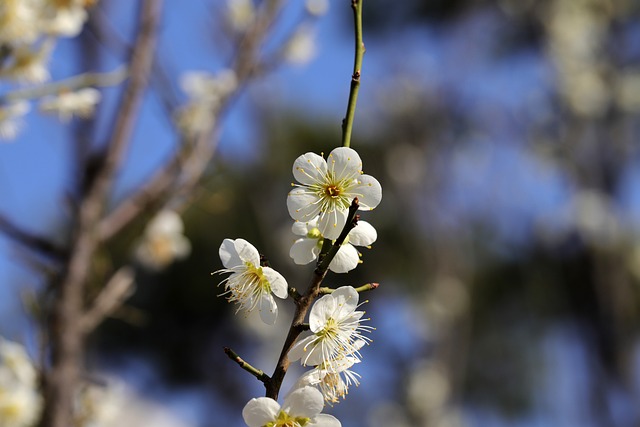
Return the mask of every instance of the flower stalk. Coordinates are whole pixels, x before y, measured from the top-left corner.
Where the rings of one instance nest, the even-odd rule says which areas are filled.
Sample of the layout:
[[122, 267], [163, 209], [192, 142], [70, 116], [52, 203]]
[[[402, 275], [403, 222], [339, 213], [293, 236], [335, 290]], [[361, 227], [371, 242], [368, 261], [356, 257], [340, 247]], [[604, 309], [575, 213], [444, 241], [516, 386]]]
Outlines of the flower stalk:
[[353, 73], [351, 78], [350, 89], [347, 108], [346, 115], [342, 123], [342, 147], [350, 147], [351, 139], [357, 101], [360, 84], [361, 72], [362, 65], [365, 48], [363, 40], [362, 19], [362, 4], [363, 0], [351, 0], [351, 6], [354, 16], [355, 40], [355, 49]]

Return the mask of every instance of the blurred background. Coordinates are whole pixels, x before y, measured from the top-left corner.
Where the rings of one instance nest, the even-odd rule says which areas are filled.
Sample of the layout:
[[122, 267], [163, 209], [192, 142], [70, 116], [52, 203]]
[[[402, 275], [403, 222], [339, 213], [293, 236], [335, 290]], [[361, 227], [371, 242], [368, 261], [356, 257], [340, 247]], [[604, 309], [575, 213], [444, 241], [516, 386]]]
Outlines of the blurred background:
[[[640, 3], [634, 0], [440, 0], [391, 2], [368, 0], [364, 3], [365, 58], [352, 147], [362, 155], [364, 172], [377, 177], [384, 189], [380, 207], [361, 216], [378, 229], [378, 239], [371, 249], [363, 249], [363, 264], [347, 275], [329, 274], [324, 284], [334, 287], [379, 282], [380, 289], [363, 295], [374, 342], [362, 351], [364, 361], [354, 368], [363, 377], [345, 401], [328, 408], [346, 427], [408, 426], [451, 427], [476, 426], [640, 426], [640, 90]], [[172, 415], [176, 425], [208, 427], [242, 425], [241, 409], [250, 398], [263, 395], [263, 386], [232, 363], [221, 350], [228, 345], [256, 367], [272, 372], [293, 311], [290, 301], [277, 301], [282, 312], [274, 329], [252, 316], [246, 318], [220, 297], [218, 248], [224, 238], [243, 238], [253, 243], [293, 287], [305, 288], [313, 266], [296, 266], [287, 254], [295, 238], [285, 206], [294, 158], [308, 151], [327, 153], [340, 144], [340, 123], [345, 111], [353, 58], [353, 23], [348, 1], [331, 0], [326, 14], [305, 24], [310, 36], [300, 54], [242, 92], [224, 119], [217, 151], [204, 181], [182, 215], [192, 254], [159, 272], [137, 266], [135, 295], [91, 336], [88, 365], [95, 374], [115, 379]], [[67, 189], [76, 172], [70, 143], [99, 144], [108, 127], [119, 89], [106, 88], [95, 118], [62, 126], [51, 118], [32, 113], [18, 138], [0, 146], [0, 212], [24, 229], [64, 244], [68, 227]], [[179, 75], [190, 70], [219, 71], [230, 53], [223, 29], [226, 3], [216, 0], [166, 1], [157, 58], [162, 71], [151, 86], [112, 200], [120, 200], [143, 182], [175, 150], [176, 140], [169, 107], [186, 99], [178, 86]], [[58, 44], [50, 62], [51, 75], [61, 78], [89, 69], [112, 70], [121, 60], [134, 25], [134, 1], [100, 1], [81, 35]], [[25, 343], [35, 356], [39, 334], [28, 304], [46, 286], [48, 261], [27, 252], [6, 235], [0, 235], [0, 335]], [[128, 262], [147, 217], [129, 227], [101, 253], [98, 262], [110, 266]], [[282, 35], [297, 27], [303, 6], [290, 1], [282, 17]], [[302, 371], [296, 367], [286, 376], [285, 391]]]

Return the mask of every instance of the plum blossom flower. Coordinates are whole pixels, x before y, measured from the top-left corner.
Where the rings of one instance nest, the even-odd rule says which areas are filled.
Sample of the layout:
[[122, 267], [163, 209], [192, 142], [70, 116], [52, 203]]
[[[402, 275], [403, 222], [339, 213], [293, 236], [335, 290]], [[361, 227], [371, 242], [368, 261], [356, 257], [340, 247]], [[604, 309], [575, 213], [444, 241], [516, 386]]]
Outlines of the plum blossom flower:
[[39, 105], [40, 110], [46, 113], [57, 113], [59, 118], [63, 122], [67, 122], [75, 115], [84, 118], [90, 117], [93, 113], [97, 104], [101, 98], [100, 92], [94, 88], [85, 88], [75, 91], [66, 91], [54, 96], [47, 97], [42, 100]]
[[256, 12], [253, 0], [227, 0], [226, 19], [229, 25], [234, 31], [241, 32], [247, 29], [253, 23]]
[[288, 284], [282, 275], [270, 267], [261, 267], [259, 254], [257, 249], [244, 239], [225, 239], [219, 249], [219, 255], [225, 268], [215, 273], [231, 273], [231, 275], [220, 283], [225, 285], [226, 290], [222, 295], [228, 295], [228, 300], [240, 304], [237, 311], [244, 310], [248, 313], [257, 307], [260, 313], [261, 319], [267, 324], [274, 324], [277, 318], [278, 308], [272, 294], [284, 300], [288, 295]]
[[324, 406], [323, 396], [318, 390], [312, 387], [307, 386], [293, 390], [285, 399], [282, 406], [272, 399], [267, 397], [252, 398], [245, 406], [242, 412], [245, 423], [250, 427], [341, 427], [340, 421], [331, 415], [321, 413]]
[[30, 111], [30, 105], [25, 101], [17, 101], [1, 105], [0, 106], [0, 139], [8, 140], [16, 137], [20, 131], [23, 125], [22, 117]]
[[286, 61], [294, 65], [301, 66], [306, 64], [313, 60], [317, 53], [316, 38], [313, 28], [307, 25], [301, 25], [295, 32], [284, 48], [283, 56]]
[[[360, 362], [359, 358], [352, 355], [348, 355], [337, 360], [324, 363], [307, 372], [300, 377], [296, 384], [299, 387], [308, 385], [318, 387], [327, 402], [334, 403], [339, 402], [340, 398], [345, 398], [351, 385], [358, 386], [360, 375], [349, 369], [355, 364]], [[358, 341], [360, 347], [364, 345], [364, 341]]]
[[[368, 247], [376, 241], [377, 237], [377, 233], [375, 229], [372, 225], [365, 221], [360, 220], [354, 228], [349, 233], [342, 245], [329, 265], [329, 269], [336, 273], [345, 273], [356, 268], [360, 261], [360, 254], [354, 246], [361, 246]], [[302, 237], [296, 240], [292, 246], [289, 254], [296, 264], [303, 265], [307, 264], [317, 259], [324, 239], [317, 226], [317, 218], [306, 223], [302, 222], [295, 222], [292, 227], [293, 233]]]
[[0, 425], [4, 427], [27, 427], [33, 425], [39, 415], [43, 401], [37, 391], [37, 374], [32, 362], [23, 346], [0, 337]]
[[182, 259], [189, 255], [191, 249], [191, 245], [189, 241], [184, 235], [184, 226], [181, 217], [174, 211], [166, 209], [159, 212], [149, 223], [145, 229], [143, 237], [136, 249], [136, 258], [145, 266], [153, 270], [160, 270], [166, 267], [177, 259]]
[[359, 350], [363, 344], [371, 340], [361, 334], [373, 328], [360, 324], [364, 311], [357, 311], [359, 296], [358, 292], [351, 286], [345, 286], [337, 289], [332, 293], [324, 296], [317, 301], [310, 310], [309, 321], [311, 334], [295, 343], [290, 352], [289, 357], [292, 361], [300, 359], [303, 365], [320, 366], [329, 366], [348, 356], [359, 358]]
[[318, 229], [325, 238], [335, 240], [340, 234], [346, 222], [349, 207], [355, 197], [359, 199], [359, 210], [372, 210], [380, 203], [382, 196], [382, 190], [378, 181], [371, 176], [362, 174], [362, 162], [356, 151], [347, 147], [338, 147], [329, 154], [327, 161], [322, 157], [314, 153], [307, 153], [298, 157], [294, 162], [293, 169], [293, 175], [300, 184], [294, 184], [295, 188], [288, 194], [287, 205], [289, 213], [294, 220], [308, 222], [318, 216]]

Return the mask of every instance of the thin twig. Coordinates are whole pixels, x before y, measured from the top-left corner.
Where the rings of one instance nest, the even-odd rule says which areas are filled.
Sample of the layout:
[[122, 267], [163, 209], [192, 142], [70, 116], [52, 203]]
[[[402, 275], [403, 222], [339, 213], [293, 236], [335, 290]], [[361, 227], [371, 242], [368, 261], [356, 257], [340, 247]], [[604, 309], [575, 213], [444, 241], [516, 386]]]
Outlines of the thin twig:
[[76, 90], [88, 87], [96, 87], [115, 86], [123, 82], [128, 75], [127, 67], [123, 66], [112, 71], [103, 73], [93, 72], [80, 74], [70, 78], [40, 85], [38, 86], [19, 89], [9, 92], [0, 97], [0, 103], [12, 102], [22, 100], [41, 98], [45, 96], [58, 94], [62, 91], [67, 90]]
[[[359, 287], [355, 288], [355, 290], [359, 293], [361, 293], [377, 289], [379, 287], [379, 283], [372, 282], [374, 283], [368, 283]], [[319, 294], [320, 294], [324, 295], [334, 293], [335, 289], [324, 287], [323, 287], [319, 289]]]
[[365, 50], [363, 41], [362, 20], [362, 4], [363, 0], [352, 0], [351, 5], [354, 16], [355, 38], [355, 49], [353, 73], [351, 79], [348, 103], [346, 115], [342, 123], [342, 146], [349, 147], [351, 142], [351, 137], [358, 95], [360, 83], [362, 63]]
[[236, 353], [231, 349], [225, 346], [224, 350], [225, 354], [232, 360], [237, 363], [240, 367], [254, 376], [259, 380], [264, 383], [266, 383], [270, 380], [269, 376], [262, 371], [252, 366], [252, 365], [245, 361]]
[[21, 228], [2, 215], [0, 215], [0, 231], [15, 241], [27, 247], [40, 253], [54, 258], [57, 260], [64, 260], [68, 254], [68, 250], [56, 244], [48, 238], [31, 233]]
[[134, 291], [134, 271], [129, 267], [122, 267], [115, 273], [95, 298], [91, 307], [85, 312], [80, 321], [83, 333], [87, 334], [94, 330], [103, 320], [117, 309]]

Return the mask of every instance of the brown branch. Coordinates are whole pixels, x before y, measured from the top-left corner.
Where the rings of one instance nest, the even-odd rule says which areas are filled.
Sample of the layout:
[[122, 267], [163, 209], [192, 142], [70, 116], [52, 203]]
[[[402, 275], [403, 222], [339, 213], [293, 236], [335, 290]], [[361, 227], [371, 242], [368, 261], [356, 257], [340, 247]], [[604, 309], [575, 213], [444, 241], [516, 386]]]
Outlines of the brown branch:
[[277, 16], [280, 9], [281, 0], [270, 0], [265, 2], [264, 9], [238, 45], [236, 59], [232, 66], [238, 80], [238, 89], [220, 101], [222, 106], [218, 111], [211, 111], [211, 115], [215, 118], [215, 125], [208, 131], [197, 136], [196, 140], [182, 144], [182, 148], [166, 165], [147, 180], [145, 184], [123, 200], [113, 211], [106, 216], [99, 226], [98, 235], [100, 240], [108, 240], [142, 213], [157, 209], [168, 199], [170, 194], [179, 194], [183, 196], [190, 194], [195, 186], [201, 179], [215, 152], [220, 120], [237, 96], [240, 89], [253, 79], [262, 76], [259, 55], [260, 42], [264, 39]]
[[0, 215], [0, 229], [6, 236], [23, 245], [42, 254], [52, 257], [58, 260], [64, 260], [69, 252], [66, 249], [57, 245], [49, 239], [29, 232], [21, 228], [2, 215]]
[[357, 217], [356, 213], [359, 206], [357, 197], [355, 198], [350, 207], [346, 222], [339, 237], [330, 248], [328, 252], [319, 261], [305, 294], [294, 300], [296, 307], [290, 328], [286, 338], [274, 372], [269, 381], [265, 382], [266, 396], [271, 398], [277, 400], [281, 386], [288, 369], [290, 362], [288, 358], [288, 354], [295, 343], [300, 334], [309, 327], [304, 324], [304, 320], [313, 302], [321, 293], [321, 285], [327, 273], [329, 264], [346, 238], [348, 234], [355, 226], [357, 221]]
[[111, 278], [96, 297], [93, 302], [92, 306], [86, 311], [80, 320], [81, 328], [84, 334], [89, 333], [96, 328], [99, 324], [125, 301], [134, 292], [134, 273], [132, 269], [128, 267], [121, 267]]
[[41, 427], [69, 427], [72, 423], [73, 398], [82, 363], [84, 333], [80, 320], [83, 313], [83, 300], [92, 260], [99, 243], [96, 238], [95, 227], [101, 216], [123, 155], [132, 132], [151, 67], [156, 38], [156, 29], [160, 18], [161, 0], [145, 0], [141, 5], [139, 28], [131, 59], [130, 78], [122, 97], [110, 140], [103, 161], [99, 164], [95, 173], [85, 187], [86, 191], [80, 200], [67, 267], [61, 276], [55, 289], [58, 293], [52, 309], [49, 330], [51, 365], [44, 378], [45, 405], [41, 423]]

